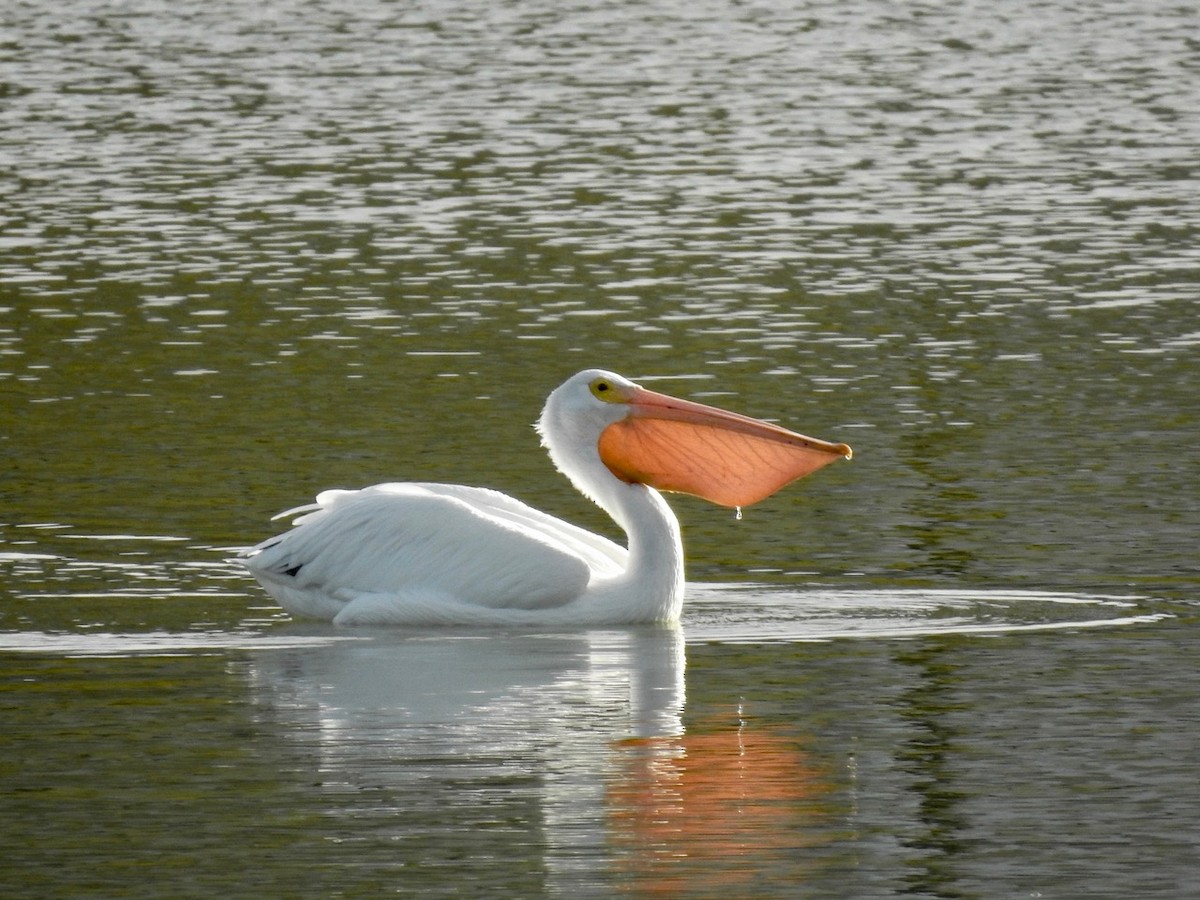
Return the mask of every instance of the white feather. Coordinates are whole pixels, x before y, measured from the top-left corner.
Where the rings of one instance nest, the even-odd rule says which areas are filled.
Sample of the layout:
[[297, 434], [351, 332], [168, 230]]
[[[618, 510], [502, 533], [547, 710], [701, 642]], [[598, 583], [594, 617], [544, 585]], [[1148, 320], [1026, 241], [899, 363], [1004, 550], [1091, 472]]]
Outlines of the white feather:
[[394, 482], [356, 491], [333, 490], [320, 493], [316, 504], [291, 511], [303, 513], [291, 531], [254, 547], [243, 562], [281, 604], [295, 612], [327, 618], [334, 607], [342, 622], [361, 617], [365, 609], [342, 615], [359, 600], [375, 609], [377, 619], [381, 604], [418, 607], [425, 610], [419, 617], [397, 612], [389, 621], [466, 619], [462, 610], [430, 614], [428, 607], [440, 604], [491, 609], [537, 610], [561, 606], [579, 597], [593, 576], [615, 576], [623, 570], [628, 554], [623, 547], [494, 491], [466, 486]]

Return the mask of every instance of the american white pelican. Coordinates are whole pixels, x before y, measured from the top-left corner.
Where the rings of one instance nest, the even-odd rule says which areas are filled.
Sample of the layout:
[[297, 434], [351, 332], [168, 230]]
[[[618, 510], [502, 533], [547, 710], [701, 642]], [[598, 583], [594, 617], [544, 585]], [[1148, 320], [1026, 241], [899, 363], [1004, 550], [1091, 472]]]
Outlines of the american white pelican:
[[612, 516], [628, 537], [628, 549], [490, 489], [427, 483], [386, 483], [359, 490], [325, 490], [312, 504], [282, 513], [276, 518], [302, 513], [291, 530], [248, 550], [241, 561], [281, 606], [295, 615], [332, 620], [336, 625], [521, 624], [619, 625], [677, 621], [684, 590], [683, 555], [678, 523], [659, 490], [689, 493], [728, 507], [748, 506], [837, 459], [852, 457], [849, 446], [812, 439], [763, 421], [650, 391], [614, 373], [593, 369], [578, 373], [550, 393], [537, 426], [552, 461], [574, 486]]

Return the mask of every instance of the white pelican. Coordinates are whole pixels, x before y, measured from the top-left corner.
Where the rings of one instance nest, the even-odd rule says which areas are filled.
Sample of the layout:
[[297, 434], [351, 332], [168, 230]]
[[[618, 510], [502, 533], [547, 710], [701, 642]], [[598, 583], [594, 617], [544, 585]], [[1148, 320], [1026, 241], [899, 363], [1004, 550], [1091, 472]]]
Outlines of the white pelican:
[[607, 512], [628, 535], [628, 549], [526, 505], [500, 492], [472, 487], [426, 483], [386, 483], [362, 489], [323, 491], [312, 504], [281, 513], [276, 519], [302, 512], [291, 530], [251, 548], [240, 560], [283, 608], [296, 615], [331, 620], [335, 625], [521, 624], [620, 625], [676, 621], [680, 616], [684, 588], [683, 555], [678, 522], [659, 491], [686, 492], [728, 507], [748, 506], [851, 452], [847, 444], [822, 442], [753, 418], [653, 392], [611, 372], [593, 369], [577, 373], [550, 394], [536, 427], [553, 462], [575, 487]]

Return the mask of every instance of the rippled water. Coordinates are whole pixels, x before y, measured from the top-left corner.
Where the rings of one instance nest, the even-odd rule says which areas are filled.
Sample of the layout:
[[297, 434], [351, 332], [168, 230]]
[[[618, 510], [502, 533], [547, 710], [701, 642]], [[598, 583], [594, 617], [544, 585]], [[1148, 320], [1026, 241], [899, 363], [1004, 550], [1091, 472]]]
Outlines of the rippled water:
[[[1182, 895], [1189, 891], [1200, 827], [1194, 804], [1200, 456], [1195, 381], [1200, 285], [1200, 48], [1195, 10], [1166, 3], [884, 4], [552, 3], [66, 3], [0, 9], [0, 686], [3, 894], [404, 892], [776, 894], [799, 884], [836, 896]], [[575, 634], [361, 633], [290, 623], [226, 557], [270, 533], [269, 516], [327, 488], [401, 479], [483, 483], [609, 535], [614, 528], [552, 471], [529, 427], [551, 387], [590, 364], [854, 445], [856, 456], [734, 519], [730, 512], [678, 498], [692, 579], [682, 629]]]

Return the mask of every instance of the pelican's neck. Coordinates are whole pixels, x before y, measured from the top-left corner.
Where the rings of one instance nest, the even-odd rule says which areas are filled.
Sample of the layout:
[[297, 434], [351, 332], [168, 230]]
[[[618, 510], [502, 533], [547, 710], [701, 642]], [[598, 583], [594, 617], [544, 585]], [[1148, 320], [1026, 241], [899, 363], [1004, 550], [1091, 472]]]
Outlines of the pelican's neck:
[[611, 505], [601, 504], [626, 533], [630, 557], [626, 575], [639, 584], [649, 584], [664, 578], [682, 581], [683, 552], [678, 521], [661, 493], [644, 485], [621, 483], [614, 478], [616, 489], [612, 492], [617, 502]]
[[649, 486], [624, 482], [610, 471], [600, 457], [597, 444], [599, 434], [608, 423], [570, 408], [571, 394], [563, 386], [552, 393], [537, 425], [544, 444], [557, 468], [586, 496], [607, 512], [627, 534], [629, 554], [625, 571], [615, 576], [593, 576], [583, 599], [592, 608], [591, 613], [597, 620], [621, 624], [675, 621], [680, 617], [684, 587], [683, 554], [678, 521], [662, 496]]
[[594, 602], [616, 621], [639, 622], [677, 621], [681, 611], [684, 587], [683, 551], [678, 520], [661, 494], [647, 485], [626, 483], [615, 477], [595, 454], [593, 459], [574, 460], [575, 465], [559, 466], [581, 492], [593, 499], [626, 532], [629, 555], [625, 571], [616, 577], [594, 578], [588, 590]]

